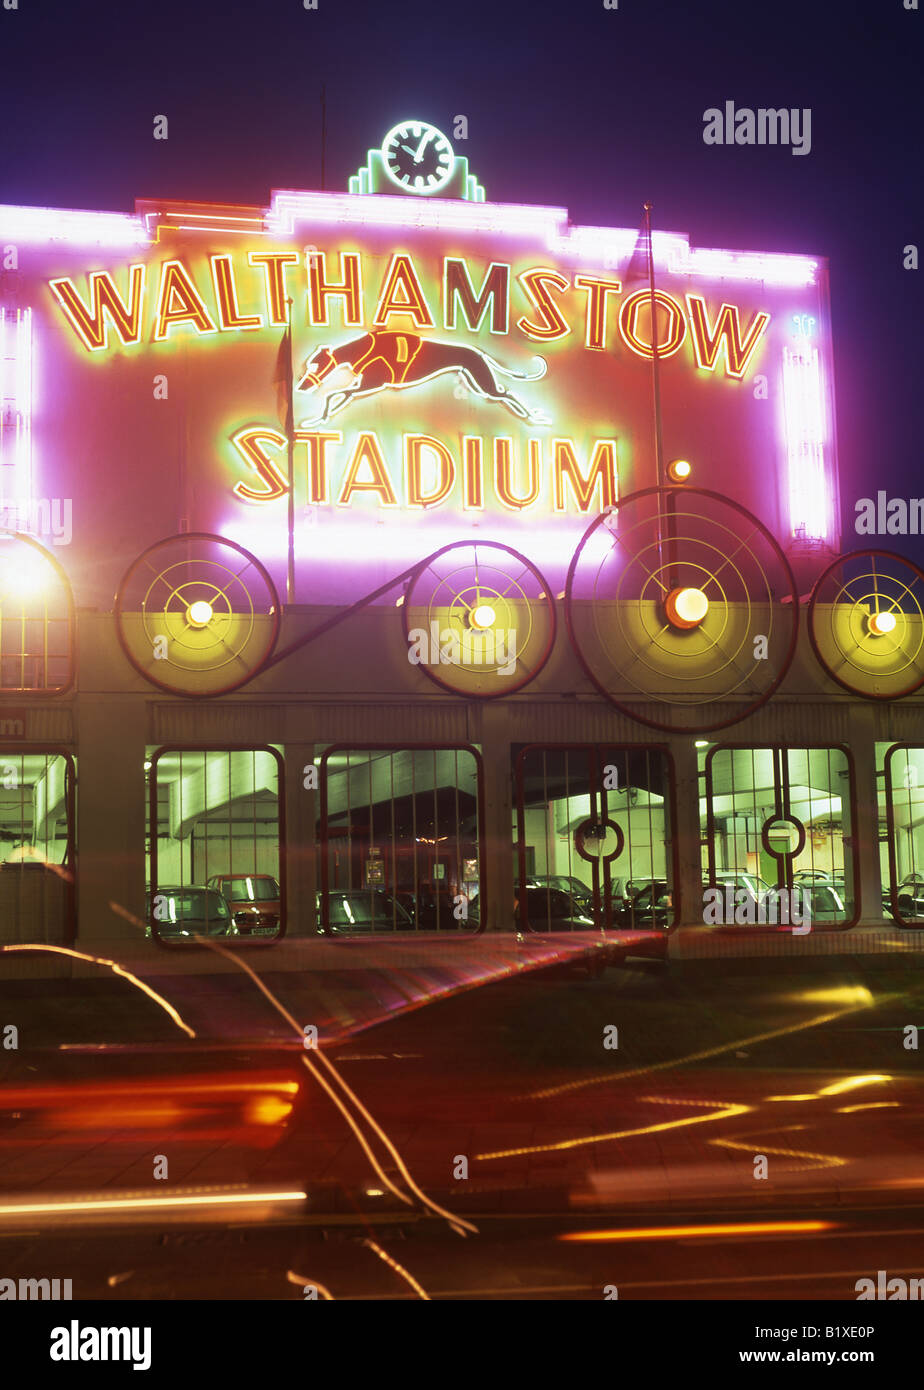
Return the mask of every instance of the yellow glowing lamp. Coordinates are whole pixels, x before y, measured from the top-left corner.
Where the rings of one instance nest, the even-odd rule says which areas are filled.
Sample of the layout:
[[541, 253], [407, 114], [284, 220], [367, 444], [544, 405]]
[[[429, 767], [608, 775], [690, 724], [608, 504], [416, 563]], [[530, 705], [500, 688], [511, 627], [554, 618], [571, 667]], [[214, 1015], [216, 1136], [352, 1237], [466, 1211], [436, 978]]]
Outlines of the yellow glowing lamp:
[[668, 622], [674, 627], [681, 630], [690, 630], [702, 623], [709, 609], [709, 601], [706, 595], [701, 589], [692, 586], [672, 589], [665, 599], [665, 609]]
[[690, 478], [692, 471], [692, 465], [686, 459], [677, 459], [670, 462], [668, 466], [668, 474], [671, 480], [675, 482], [685, 482]]
[[3, 575], [3, 588], [16, 597], [22, 600], [39, 597], [47, 587], [50, 576], [49, 567], [36, 555], [19, 556], [15, 565], [8, 566]]
[[494, 627], [496, 623], [496, 611], [490, 604], [479, 604], [470, 612], [470, 622], [473, 627], [479, 630], [485, 630]]
[[880, 611], [870, 615], [868, 619], [868, 626], [870, 633], [874, 636], [884, 636], [894, 631], [896, 627], [897, 621], [894, 614], [888, 611]]
[[189, 606], [187, 617], [190, 624], [197, 628], [205, 628], [211, 622], [213, 615], [212, 605], [207, 600], [197, 600]]

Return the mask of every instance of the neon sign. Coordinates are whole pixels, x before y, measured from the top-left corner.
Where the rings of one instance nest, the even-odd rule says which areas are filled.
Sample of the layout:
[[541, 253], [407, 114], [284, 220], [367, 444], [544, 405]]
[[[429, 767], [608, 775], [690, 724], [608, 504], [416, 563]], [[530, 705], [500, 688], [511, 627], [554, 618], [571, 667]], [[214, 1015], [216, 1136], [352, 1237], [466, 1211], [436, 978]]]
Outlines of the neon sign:
[[[119, 280], [107, 271], [90, 272], [85, 292], [69, 276], [52, 279], [48, 284], [69, 326], [90, 352], [140, 343], [146, 332], [153, 342], [164, 342], [181, 329], [200, 337], [247, 332], [285, 323], [285, 298], [297, 292], [296, 313], [300, 321], [303, 306], [308, 327], [329, 327], [332, 303], [344, 328], [435, 330], [438, 319], [442, 331], [476, 332], [487, 322], [493, 335], [510, 335], [511, 310], [521, 304], [512, 329], [530, 343], [552, 343], [578, 336], [585, 351], [616, 350], [620, 341], [633, 355], [652, 358], [649, 294], [643, 290], [626, 297], [617, 316], [607, 314], [608, 303], [623, 292], [619, 279], [581, 274], [571, 277], [548, 265], [529, 265], [514, 275], [511, 264], [492, 262], [478, 274], [464, 257], [442, 257], [437, 275], [439, 310], [425, 288], [426, 275], [410, 253], [394, 251], [373, 297], [368, 259], [359, 251], [317, 252], [307, 255], [300, 293], [293, 272], [302, 259], [296, 252], [213, 254], [208, 258], [207, 284], [181, 257], [165, 260], [148, 275], [143, 263], [132, 264]], [[770, 313], [758, 310], [744, 326], [738, 306], [725, 302], [711, 314], [702, 295], [687, 294], [685, 303], [661, 289], [657, 292], [659, 356], [675, 354], [689, 335], [695, 368], [713, 372], [721, 359], [725, 374], [740, 380], [746, 373], [770, 322]]]
[[[321, 347], [307, 364], [296, 389], [321, 391], [321, 408], [312, 421], [303, 423], [323, 423], [346, 408], [354, 398], [374, 395], [386, 389], [409, 389], [444, 375], [455, 375], [474, 393], [486, 400], [503, 404], [516, 416], [533, 424], [547, 424], [551, 421], [544, 411], [529, 408], [502, 380], [535, 381], [545, 375], [546, 363], [539, 358], [539, 369], [531, 373], [511, 370], [478, 348], [423, 339], [418, 335], [381, 331], [374, 331], [333, 350], [326, 346]], [[347, 373], [335, 385], [334, 380], [340, 372]]]
[[825, 447], [827, 435], [824, 398], [819, 351], [803, 338], [801, 348], [795, 351], [786, 345], [783, 350], [783, 399], [789, 480], [790, 522], [793, 536], [809, 541], [822, 541], [828, 533], [828, 500], [825, 465]]
[[404, 120], [388, 131], [380, 149], [369, 150], [366, 164], [349, 181], [349, 193], [361, 195], [387, 193], [399, 189], [406, 194], [428, 197], [439, 195], [443, 198], [455, 197], [478, 202], [484, 202], [485, 190], [469, 171], [466, 157], [455, 154], [448, 138], [431, 124], [417, 120]]
[[[93, 394], [111, 386], [110, 359], [130, 401], [149, 401], [128, 486], [139, 493], [149, 472], [163, 481], [151, 506], [160, 532], [190, 528], [231, 536], [267, 555], [288, 560], [288, 537], [295, 534], [293, 586], [316, 595], [367, 582], [357, 571], [463, 535], [484, 536], [500, 525], [507, 537], [566, 563], [589, 518], [657, 478], [651, 402], [654, 327], [660, 363], [664, 458], [689, 459], [696, 478], [766, 516], [776, 534], [831, 535], [836, 529], [829, 327], [824, 263], [815, 258], [694, 247], [684, 234], [654, 232], [655, 309], [647, 282], [631, 275], [637, 229], [572, 226], [565, 208], [487, 203], [463, 160], [422, 122], [391, 132], [350, 194], [276, 191], [263, 207], [139, 201], [134, 215], [0, 207], [0, 243], [30, 242], [27, 298], [43, 370], [60, 388], [21, 418], [17, 457], [23, 458], [26, 425], [43, 441], [40, 491], [66, 497], [86, 483], [86, 459], [102, 493], [123, 485], [126, 415], [99, 408]], [[83, 465], [63, 446], [56, 416], [83, 431]], [[11, 458], [13, 436], [3, 434], [4, 464]]]
[[33, 350], [33, 317], [31, 308], [8, 308], [0, 305], [0, 500], [6, 502], [12, 499], [25, 505], [31, 500], [33, 488], [32, 466]]
[[[471, 513], [498, 506], [510, 512], [526, 512], [541, 504], [558, 514], [573, 511], [586, 514], [612, 506], [617, 498], [617, 440], [595, 439], [583, 464], [579, 447], [571, 438], [555, 438], [547, 443], [535, 438], [528, 440], [524, 460], [510, 437], [464, 437], [461, 452], [435, 436], [410, 433], [403, 435], [400, 459], [388, 459], [388, 449], [375, 431], [366, 429], [347, 442], [341, 432], [295, 430], [299, 478], [305, 478], [309, 505], [351, 507], [359, 498], [374, 498], [376, 508], [407, 508], [423, 510], [454, 504]], [[235, 483], [233, 491], [240, 500], [256, 504], [268, 504], [287, 496], [286, 459], [287, 437], [271, 427], [256, 426], [238, 430], [231, 439], [255, 483]], [[490, 487], [491, 503], [484, 501]]]

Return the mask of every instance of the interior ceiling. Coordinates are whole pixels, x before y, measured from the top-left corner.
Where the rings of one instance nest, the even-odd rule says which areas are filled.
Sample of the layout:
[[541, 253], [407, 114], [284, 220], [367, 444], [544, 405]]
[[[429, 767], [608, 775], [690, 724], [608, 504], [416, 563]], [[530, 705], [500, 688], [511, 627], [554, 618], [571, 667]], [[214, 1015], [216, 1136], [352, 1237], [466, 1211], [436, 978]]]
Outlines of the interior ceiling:
[[[248, 759], [252, 757], [250, 750], [219, 751], [184, 750], [165, 753], [156, 759], [158, 784], [168, 784], [177, 780], [182, 776], [201, 770], [204, 756], [207, 767], [228, 759]], [[391, 756], [406, 756], [400, 752], [394, 755], [387, 751], [362, 752], [346, 751], [331, 754], [325, 763], [328, 769], [338, 771], [349, 767], [355, 769]], [[146, 760], [151, 761], [157, 748], [149, 747], [146, 754]], [[324, 750], [322, 745], [317, 745], [315, 757], [319, 761]], [[278, 752], [283, 753], [282, 747], [277, 745]]]
[[[764, 804], [772, 804], [774, 784], [774, 760], [769, 749], [719, 750], [710, 761], [712, 787], [714, 796], [735, 794], [740, 800], [750, 796]], [[791, 800], [806, 796], [810, 787], [813, 797], [846, 796], [848, 786], [846, 758], [840, 749], [816, 749], [807, 751], [793, 750], [787, 755]]]
[[4, 752], [0, 754], [0, 796], [5, 791], [9, 792], [14, 789], [2, 787], [5, 766], [11, 766], [24, 785], [33, 786], [55, 764], [64, 760], [59, 755], [31, 754], [17, 754]]

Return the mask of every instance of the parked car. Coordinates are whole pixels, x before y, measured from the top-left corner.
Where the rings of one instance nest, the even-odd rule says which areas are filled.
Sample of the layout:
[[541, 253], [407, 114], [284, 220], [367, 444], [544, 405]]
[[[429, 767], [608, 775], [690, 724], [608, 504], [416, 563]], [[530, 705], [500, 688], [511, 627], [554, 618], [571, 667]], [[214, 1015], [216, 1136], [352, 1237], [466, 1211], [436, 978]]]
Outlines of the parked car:
[[721, 888], [731, 887], [734, 893], [742, 889], [759, 902], [771, 889], [771, 885], [759, 875], [746, 871], [738, 871], [720, 870], [715, 873], [715, 885]]
[[[592, 931], [596, 924], [592, 913], [583, 912], [570, 895], [559, 888], [541, 887], [527, 887], [525, 891], [526, 915], [530, 931]], [[523, 895], [519, 893], [514, 917], [519, 924], [523, 914], [520, 906]]]
[[582, 911], [593, 914], [593, 889], [587, 884], [575, 876], [569, 875], [540, 875], [531, 877], [527, 881], [527, 887], [552, 888], [565, 892]]
[[[476, 891], [470, 895], [468, 903], [468, 912], [469, 924], [477, 926], [481, 919], [481, 894]], [[528, 889], [536, 889], [541, 891], [541, 885], [537, 877], [531, 875], [526, 878], [525, 882]], [[514, 901], [511, 906], [516, 910], [520, 895], [520, 881], [517, 877], [514, 884]]]
[[257, 912], [259, 919], [258, 925], [261, 930], [276, 929], [279, 925], [281, 913], [281, 897], [279, 883], [271, 875], [259, 874], [229, 873], [209, 877], [207, 886], [220, 892], [224, 897], [233, 911], [245, 905]]
[[610, 896], [614, 914], [618, 914], [629, 905], [633, 898], [645, 888], [651, 885], [655, 880], [649, 877], [635, 878], [618, 877], [611, 880]]
[[400, 889], [393, 892], [393, 897], [407, 913], [415, 929], [422, 931], [465, 929], [469, 926], [466, 918], [456, 918], [456, 896], [461, 896], [461, 891], [455, 895], [444, 889], [433, 889], [427, 885], [420, 888], [416, 893], [410, 889]]
[[844, 884], [834, 879], [826, 883], [811, 883], [807, 888], [809, 899], [809, 909], [811, 923], [846, 921], [848, 916], [843, 896]]
[[833, 879], [833, 875], [827, 871], [817, 870], [799, 870], [794, 872], [793, 877], [794, 884], [807, 883], [830, 883]]
[[223, 894], [214, 889], [202, 886], [159, 886], [156, 894], [148, 893], [146, 936], [154, 934], [163, 939], [190, 939], [196, 936], [231, 936], [251, 934], [259, 924], [259, 913], [251, 908], [245, 907], [233, 912]]
[[[924, 880], [919, 874], [909, 874], [904, 877], [897, 886], [896, 893], [898, 912], [898, 920], [905, 922], [924, 917]], [[882, 895], [884, 914], [894, 918], [896, 914], [893, 910], [891, 891], [889, 885], [884, 885]]]
[[671, 893], [666, 880], [649, 880], [617, 909], [614, 903], [614, 924], [624, 929], [645, 930], [665, 930], [673, 923], [673, 905]]
[[[753, 925], [764, 925], [786, 931], [798, 922], [796, 910], [800, 918], [807, 914], [809, 925], [845, 921], [848, 915], [841, 895], [832, 877], [821, 878], [810, 871], [805, 871], [806, 877], [793, 876], [792, 920], [782, 910], [782, 905], [771, 901], [777, 890], [758, 875], [745, 871], [718, 871], [715, 876], [715, 885], [723, 890], [731, 888], [733, 901], [743, 889], [748, 895], [753, 905]], [[714, 885], [703, 882], [704, 893]], [[761, 907], [766, 921], [760, 923]], [[732, 920], [724, 925], [738, 925]]]
[[[329, 935], [342, 936], [371, 931], [412, 931], [414, 926], [411, 916], [392, 894], [380, 888], [362, 891], [331, 890], [328, 895]], [[320, 924], [321, 893], [317, 897], [319, 933], [323, 930]]]

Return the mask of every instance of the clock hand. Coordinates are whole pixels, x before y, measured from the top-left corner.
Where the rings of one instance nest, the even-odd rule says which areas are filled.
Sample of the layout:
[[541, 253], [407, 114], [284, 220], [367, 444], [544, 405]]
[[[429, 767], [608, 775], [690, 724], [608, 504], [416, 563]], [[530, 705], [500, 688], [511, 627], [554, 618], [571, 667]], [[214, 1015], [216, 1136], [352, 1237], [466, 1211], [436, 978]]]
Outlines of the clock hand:
[[434, 132], [430, 130], [423, 138], [418, 147], [415, 157], [415, 162], [420, 163], [422, 159], [424, 150], [427, 144], [433, 137]]
[[407, 145], [403, 144], [399, 146], [400, 148], [411, 155], [417, 160], [417, 152], [413, 149]]

